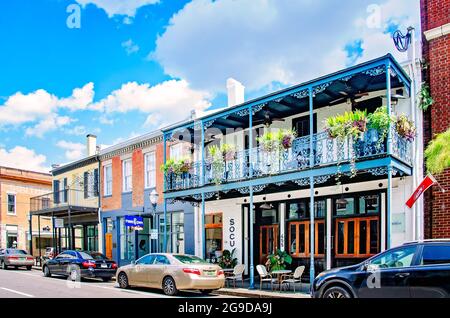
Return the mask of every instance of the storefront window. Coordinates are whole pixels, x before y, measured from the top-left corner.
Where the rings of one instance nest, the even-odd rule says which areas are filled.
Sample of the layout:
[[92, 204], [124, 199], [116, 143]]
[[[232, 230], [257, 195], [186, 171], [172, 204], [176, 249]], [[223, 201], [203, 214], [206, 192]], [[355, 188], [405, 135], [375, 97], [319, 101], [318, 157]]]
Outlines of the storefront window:
[[[288, 227], [289, 231], [288, 235], [290, 244], [289, 250], [291, 255], [294, 257], [309, 257], [310, 251], [310, 221], [301, 221], [299, 222], [290, 222]], [[325, 245], [324, 247], [325, 241], [324, 237], [325, 235], [325, 224], [324, 220], [318, 220], [315, 222], [314, 235], [315, 239], [314, 240], [315, 243], [314, 248], [314, 255], [318, 257], [324, 257]]]
[[16, 226], [9, 226], [8, 224], [7, 229], [7, 248], [17, 248], [18, 246], [18, 227]]
[[[304, 219], [308, 219], [310, 215], [310, 202], [308, 198], [304, 200], [288, 203], [287, 210], [287, 219], [290, 220]], [[324, 218], [326, 214], [326, 200], [321, 199], [319, 200], [315, 200], [314, 205], [315, 214], [315, 218]]]
[[120, 220], [120, 259], [128, 261], [135, 260], [135, 232], [132, 228], [128, 227], [125, 226], [125, 221], [123, 217]]
[[336, 228], [335, 243], [337, 247], [336, 253], [336, 257], [367, 257], [379, 252], [379, 216], [373, 216], [371, 217], [346, 218], [336, 219]]
[[87, 250], [90, 251], [97, 251], [98, 249], [98, 244], [97, 246], [98, 238], [98, 229], [97, 225], [90, 225], [86, 227], [87, 235]]
[[185, 249], [184, 232], [184, 213], [182, 212], [175, 212], [177, 213], [172, 213], [172, 231], [171, 236], [172, 236], [171, 240], [172, 246], [171, 252], [173, 253], [177, 253], [184, 254]]
[[217, 262], [222, 253], [223, 236], [223, 232], [222, 213], [213, 213], [205, 216], [206, 245], [206, 258], [209, 262], [213, 263]]
[[346, 203], [341, 203], [337, 200], [335, 200], [336, 215], [339, 216], [351, 215], [355, 214], [355, 211], [354, 198], [350, 197], [346, 198], [345, 199]]
[[142, 230], [138, 231], [138, 255], [137, 259], [151, 252], [151, 241], [150, 236], [151, 222], [151, 218], [146, 217], [145, 216], [143, 220], [144, 222], [144, 227]]
[[378, 213], [380, 212], [379, 195], [368, 195], [366, 196], [361, 196], [359, 199], [359, 212], [360, 214], [373, 213]]

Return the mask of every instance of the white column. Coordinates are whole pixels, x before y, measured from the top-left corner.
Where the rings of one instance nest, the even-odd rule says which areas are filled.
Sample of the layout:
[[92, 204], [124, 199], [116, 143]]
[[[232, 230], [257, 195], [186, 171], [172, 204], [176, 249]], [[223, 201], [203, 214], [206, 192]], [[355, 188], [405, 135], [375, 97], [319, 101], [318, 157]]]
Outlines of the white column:
[[381, 229], [380, 242], [381, 244], [380, 251], [384, 251], [386, 246], [386, 195], [387, 194], [383, 193], [381, 195], [381, 208], [380, 225]]
[[200, 257], [201, 255], [201, 241], [200, 226], [199, 221], [200, 223], [200, 211], [199, 207], [194, 207], [194, 231], [195, 235], [194, 236], [195, 242], [194, 251], [195, 255]]
[[331, 262], [332, 252], [331, 254], [332, 238], [333, 234], [332, 233], [332, 202], [331, 198], [328, 198], [326, 204], [326, 256], [326, 268], [327, 270], [331, 269]]
[[249, 247], [249, 209], [246, 207], [244, 207], [243, 222], [244, 234], [242, 258], [243, 259], [243, 263], [245, 266], [245, 274], [248, 275], [249, 271], [249, 261], [248, 257]]
[[280, 250], [283, 251], [285, 250], [285, 232], [286, 234], [285, 225], [285, 218], [286, 204], [284, 203], [280, 203], [279, 206], [279, 215], [280, 233], [279, 237], [280, 243]]

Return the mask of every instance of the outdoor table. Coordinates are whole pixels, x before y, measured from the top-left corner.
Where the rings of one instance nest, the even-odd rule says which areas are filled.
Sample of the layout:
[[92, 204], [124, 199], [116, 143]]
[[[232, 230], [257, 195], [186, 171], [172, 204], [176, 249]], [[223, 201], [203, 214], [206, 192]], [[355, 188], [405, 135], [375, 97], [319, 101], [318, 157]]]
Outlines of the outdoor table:
[[284, 275], [292, 273], [292, 271], [290, 270], [276, 270], [271, 272], [272, 275], [276, 275], [277, 277], [278, 283], [280, 287], [280, 292], [282, 287], [281, 284], [283, 276]]

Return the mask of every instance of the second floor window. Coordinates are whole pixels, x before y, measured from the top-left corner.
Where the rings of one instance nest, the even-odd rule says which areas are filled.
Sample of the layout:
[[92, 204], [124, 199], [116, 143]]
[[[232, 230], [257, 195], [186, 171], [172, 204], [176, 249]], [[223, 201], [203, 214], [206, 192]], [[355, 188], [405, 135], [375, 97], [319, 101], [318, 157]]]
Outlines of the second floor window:
[[184, 153], [184, 146], [181, 142], [170, 146], [170, 159], [177, 160], [181, 159], [185, 154]]
[[155, 156], [155, 152], [151, 152], [146, 154], [145, 155], [145, 187], [148, 188], [152, 188], [156, 186], [156, 169]]
[[112, 165], [108, 165], [104, 166], [104, 176], [105, 180], [104, 187], [104, 195], [112, 195]]
[[7, 214], [15, 215], [16, 213], [16, 195], [14, 194], [8, 194], [7, 197]]
[[127, 192], [132, 191], [132, 163], [131, 159], [126, 159], [128, 160], [123, 160], [122, 164], [123, 166], [123, 192]]

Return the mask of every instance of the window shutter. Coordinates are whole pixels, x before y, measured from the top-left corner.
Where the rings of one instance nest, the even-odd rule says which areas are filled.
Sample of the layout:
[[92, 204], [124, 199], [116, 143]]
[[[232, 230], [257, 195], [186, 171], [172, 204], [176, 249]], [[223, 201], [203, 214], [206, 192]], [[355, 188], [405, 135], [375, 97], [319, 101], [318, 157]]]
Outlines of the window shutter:
[[60, 202], [59, 183], [60, 183], [59, 180], [54, 180], [53, 183], [53, 192], [54, 190], [53, 196], [53, 200], [55, 204], [59, 204]]
[[67, 202], [68, 200], [68, 191], [67, 186], [68, 188], [68, 183], [67, 178], [64, 178], [63, 184], [64, 190], [64, 202]]
[[84, 189], [84, 197], [85, 199], [88, 198], [88, 172], [84, 172], [84, 179], [83, 183]]
[[100, 170], [96, 169], [94, 171], [94, 196], [98, 197], [99, 195], [99, 171]]

